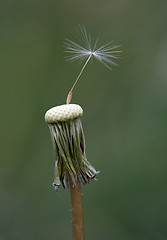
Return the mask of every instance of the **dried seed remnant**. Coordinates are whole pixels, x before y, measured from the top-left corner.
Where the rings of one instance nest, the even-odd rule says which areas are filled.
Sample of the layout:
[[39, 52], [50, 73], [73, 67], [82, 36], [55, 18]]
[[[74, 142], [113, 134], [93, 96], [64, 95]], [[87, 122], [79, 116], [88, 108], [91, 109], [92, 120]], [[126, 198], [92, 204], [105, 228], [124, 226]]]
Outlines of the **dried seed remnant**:
[[56, 160], [55, 163], [55, 178], [53, 184], [55, 186], [55, 190], [57, 190], [61, 183], [65, 189], [69, 188], [70, 182], [70, 177], [75, 188], [78, 180], [84, 185], [90, 181], [88, 180], [95, 178], [96, 174], [98, 173], [92, 165], [88, 161], [86, 157], [85, 150], [85, 140], [81, 121], [80, 117], [83, 113], [82, 109], [79, 105], [75, 104], [67, 104], [50, 109], [45, 115], [45, 120], [48, 124], [50, 130], [54, 151]]

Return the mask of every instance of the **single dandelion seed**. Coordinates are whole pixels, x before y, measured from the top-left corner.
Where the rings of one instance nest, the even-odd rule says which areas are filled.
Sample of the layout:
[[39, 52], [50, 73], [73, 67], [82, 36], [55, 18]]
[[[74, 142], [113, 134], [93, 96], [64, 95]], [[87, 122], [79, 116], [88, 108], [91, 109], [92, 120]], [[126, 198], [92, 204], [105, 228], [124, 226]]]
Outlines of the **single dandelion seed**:
[[112, 70], [111, 66], [113, 65], [117, 65], [118, 64], [113, 61], [113, 59], [118, 59], [119, 55], [122, 51], [116, 49], [121, 46], [119, 45], [114, 45], [112, 41], [103, 45], [99, 47], [98, 46], [99, 39], [96, 39], [95, 43], [93, 44], [92, 45], [91, 35], [87, 33], [85, 27], [81, 26], [80, 26], [82, 41], [83, 39], [83, 44], [81, 45], [72, 41], [68, 39], [66, 39], [65, 44], [65, 52], [69, 54], [66, 58], [66, 60], [70, 62], [81, 61], [85, 61], [85, 62], [80, 72], [71, 89], [69, 93], [68, 94], [66, 102], [68, 105], [71, 101], [72, 97], [72, 92], [75, 86], [84, 70], [91, 58], [94, 58], [104, 65], [109, 69]]

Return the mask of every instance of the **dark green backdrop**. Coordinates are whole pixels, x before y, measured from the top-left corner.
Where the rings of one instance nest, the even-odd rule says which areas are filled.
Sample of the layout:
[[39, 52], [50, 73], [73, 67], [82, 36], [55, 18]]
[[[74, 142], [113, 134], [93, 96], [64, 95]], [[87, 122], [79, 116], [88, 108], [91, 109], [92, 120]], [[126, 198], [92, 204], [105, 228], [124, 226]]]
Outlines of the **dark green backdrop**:
[[0, 7], [0, 101], [1, 106], [0, 125], [1, 146], [0, 157], [0, 240], [59, 240], [72, 239], [70, 203], [69, 192], [62, 189], [57, 194], [52, 187], [54, 164], [54, 158], [49, 131], [47, 125], [44, 121], [44, 114], [49, 108], [64, 103], [68, 92], [81, 68], [80, 64], [71, 64], [64, 61], [63, 45], [64, 38], [75, 39], [75, 31], [79, 24], [83, 24], [93, 37], [102, 36], [102, 42], [113, 40], [122, 45], [123, 54], [118, 66], [111, 71], [96, 62], [89, 63], [78, 84], [75, 89], [72, 102], [80, 104], [84, 110], [82, 121], [85, 133], [88, 159], [101, 173], [98, 177], [98, 181], [83, 187], [83, 196], [85, 220], [86, 240], [102, 239], [125, 240], [167, 240], [167, 151], [166, 147], [167, 137], [167, 21], [167, 2], [150, 0], [146, 1], [118, 0], [85, 1], [77, 0], [1, 0]]

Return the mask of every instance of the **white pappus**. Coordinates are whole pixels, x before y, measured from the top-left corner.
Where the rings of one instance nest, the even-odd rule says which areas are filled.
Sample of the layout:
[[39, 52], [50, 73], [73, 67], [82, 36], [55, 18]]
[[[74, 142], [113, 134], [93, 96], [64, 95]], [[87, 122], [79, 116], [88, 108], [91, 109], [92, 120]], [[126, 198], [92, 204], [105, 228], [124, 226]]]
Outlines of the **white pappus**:
[[111, 70], [112, 70], [111, 66], [113, 65], [117, 65], [118, 64], [113, 61], [113, 59], [118, 59], [119, 55], [122, 51], [116, 49], [121, 46], [119, 45], [114, 45], [112, 41], [98, 47], [99, 43], [99, 39], [97, 38], [94, 44], [92, 44], [91, 35], [87, 33], [85, 27], [81, 26], [80, 27], [83, 44], [81, 45], [75, 42], [68, 39], [66, 39], [65, 44], [65, 52], [69, 54], [67, 55], [66, 60], [70, 62], [86, 60], [73, 86], [71, 89], [67, 98], [67, 103], [70, 103], [72, 96], [72, 91], [86, 66], [92, 57], [96, 59], [101, 63]]

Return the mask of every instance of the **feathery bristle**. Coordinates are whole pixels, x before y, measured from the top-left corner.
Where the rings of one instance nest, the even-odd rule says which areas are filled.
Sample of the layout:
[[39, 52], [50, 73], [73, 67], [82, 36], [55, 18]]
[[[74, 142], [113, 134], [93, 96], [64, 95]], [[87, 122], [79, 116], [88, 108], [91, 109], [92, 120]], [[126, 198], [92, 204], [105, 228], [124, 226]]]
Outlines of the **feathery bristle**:
[[123, 52], [119, 50], [115, 50], [121, 45], [114, 45], [112, 41], [99, 47], [98, 48], [98, 44], [99, 40], [97, 39], [94, 44], [95, 45], [92, 45], [91, 36], [87, 34], [85, 27], [81, 26], [80, 27], [83, 43], [83, 45], [81, 45], [72, 41], [68, 39], [66, 39], [65, 46], [66, 50], [65, 51], [70, 55], [67, 57], [67, 61], [73, 62], [76, 61], [80, 61], [85, 60], [89, 58], [89, 61], [92, 56], [107, 67], [107, 68], [112, 69], [111, 66], [112, 65], [118, 65], [111, 59], [118, 59], [119, 57], [119, 53]]

